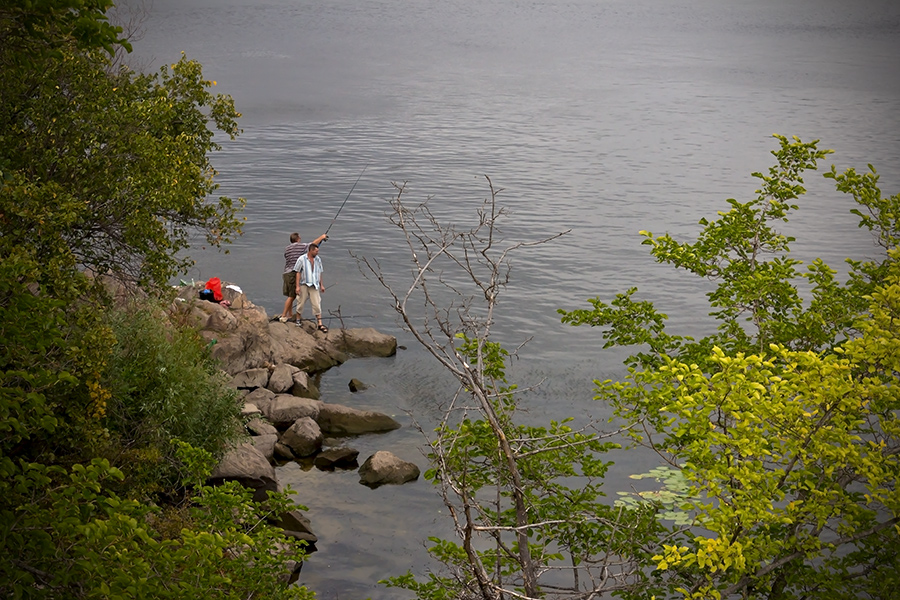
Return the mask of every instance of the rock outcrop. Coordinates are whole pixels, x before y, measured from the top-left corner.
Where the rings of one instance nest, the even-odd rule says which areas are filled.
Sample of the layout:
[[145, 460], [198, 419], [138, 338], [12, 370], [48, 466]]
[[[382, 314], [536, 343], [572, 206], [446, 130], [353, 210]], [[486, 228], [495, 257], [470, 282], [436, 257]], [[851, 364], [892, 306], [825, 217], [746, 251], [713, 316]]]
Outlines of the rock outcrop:
[[318, 332], [311, 324], [299, 325], [270, 320], [265, 310], [255, 305], [242, 293], [223, 282], [223, 297], [231, 303], [230, 307], [198, 299], [198, 294], [205, 284], [199, 283], [180, 287], [177, 291], [178, 299], [174, 308], [199, 328], [202, 336], [213, 345], [211, 351], [214, 357], [221, 361], [225, 371], [232, 375], [252, 369], [292, 365], [307, 373], [322, 371], [342, 363], [351, 357], [385, 357], [395, 355], [397, 348], [396, 338], [379, 332], [372, 328], [348, 329], [333, 329], [327, 333]]
[[[230, 306], [199, 300], [198, 295], [204, 283], [180, 287], [173, 309], [184, 320], [197, 326], [226, 373], [231, 376], [231, 387], [241, 391], [247, 441], [231, 449], [210, 476], [210, 483], [216, 485], [227, 480], [235, 480], [254, 491], [254, 499], [264, 500], [267, 492], [278, 490], [274, 464], [279, 461], [312, 459], [316, 467], [323, 470], [347, 470], [359, 468], [360, 482], [371, 487], [387, 484], [400, 484], [419, 478], [417, 465], [401, 460], [389, 452], [378, 451], [360, 468], [357, 461], [359, 451], [343, 445], [343, 436], [386, 432], [399, 428], [400, 424], [388, 415], [320, 401], [318, 388], [310, 375], [340, 364], [352, 357], [387, 357], [396, 354], [397, 339], [370, 328], [354, 329], [333, 329], [326, 333], [318, 331], [311, 323], [295, 324], [269, 320], [264, 309], [256, 306], [236, 287], [223, 282], [222, 292]], [[308, 519], [296, 510], [278, 518], [275, 522], [288, 536], [308, 542], [308, 551], [315, 550], [316, 535], [311, 530]], [[354, 379], [350, 385], [351, 392], [362, 391], [368, 386]], [[296, 578], [300, 564], [289, 577]], [[324, 434], [338, 437], [325, 439]]]

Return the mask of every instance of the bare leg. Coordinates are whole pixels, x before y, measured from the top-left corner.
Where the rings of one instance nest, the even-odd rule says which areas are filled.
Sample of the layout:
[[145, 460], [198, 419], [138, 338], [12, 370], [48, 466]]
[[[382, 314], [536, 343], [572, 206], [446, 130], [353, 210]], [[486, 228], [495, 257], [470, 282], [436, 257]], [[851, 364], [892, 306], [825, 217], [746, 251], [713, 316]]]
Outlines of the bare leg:
[[292, 308], [295, 298], [288, 297], [285, 302], [283, 311], [281, 316], [287, 318], [291, 318]]

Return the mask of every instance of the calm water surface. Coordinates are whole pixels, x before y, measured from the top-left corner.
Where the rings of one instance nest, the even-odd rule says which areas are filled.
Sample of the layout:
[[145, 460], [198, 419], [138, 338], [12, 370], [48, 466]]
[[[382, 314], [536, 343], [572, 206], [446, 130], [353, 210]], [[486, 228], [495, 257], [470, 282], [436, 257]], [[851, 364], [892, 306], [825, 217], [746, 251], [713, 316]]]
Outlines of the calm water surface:
[[[622, 376], [621, 353], [601, 350], [597, 331], [560, 325], [556, 308], [584, 308], [589, 297], [607, 299], [635, 284], [668, 315], [679, 334], [708, 330], [705, 282], [689, 280], [651, 261], [636, 232], [643, 229], [692, 239], [699, 219], [726, 207], [726, 198], [749, 199], [757, 187], [750, 173], [772, 166], [773, 132], [820, 140], [839, 169], [875, 164], [885, 193], [900, 192], [900, 5], [892, 0], [756, 0], [737, 3], [717, 0], [451, 0], [439, 3], [420, 0], [153, 0], [143, 40], [136, 44], [135, 63], [151, 66], [175, 62], [182, 51], [204, 64], [206, 76], [236, 100], [244, 133], [215, 157], [222, 194], [247, 198], [245, 235], [225, 255], [198, 251], [194, 279], [218, 276], [238, 284], [272, 315], [280, 310], [281, 253], [292, 230], [310, 239], [325, 231], [364, 166], [368, 166], [322, 250], [329, 286], [323, 308], [344, 314], [348, 326], [372, 326], [395, 335], [408, 348], [389, 360], [354, 360], [322, 375], [323, 399], [393, 413], [405, 426], [397, 432], [353, 440], [363, 457], [384, 448], [426, 467], [414, 419], [428, 427], [453, 386], [397, 324], [383, 288], [363, 277], [350, 253], [377, 259], [392, 282], [402, 283], [410, 265], [399, 236], [383, 217], [395, 183], [406, 182], [408, 200], [426, 200], [446, 222], [465, 226], [488, 193], [485, 174], [503, 191], [498, 199], [512, 211], [502, 233], [511, 242], [570, 232], [552, 244], [514, 256], [513, 282], [501, 301], [497, 340], [513, 345], [531, 337], [513, 371], [520, 385], [544, 383], [523, 401], [534, 419], [609, 414], [591, 401], [591, 379]], [[431, 566], [423, 549], [425, 536], [446, 534], [449, 527], [435, 492], [426, 482], [371, 490], [358, 484], [355, 473], [323, 473], [291, 465], [280, 469], [280, 479], [298, 489], [320, 539], [319, 550], [303, 570], [303, 581], [326, 599], [395, 598], [401, 595], [373, 582], [409, 569], [422, 574]], [[840, 269], [844, 257], [874, 255], [870, 239], [849, 214], [850, 203], [817, 174], [807, 175], [808, 193], [791, 223], [797, 255], [808, 261], [818, 256]], [[610, 487], [653, 464], [648, 456], [633, 452], [620, 454]], [[345, 384], [354, 376], [375, 386], [352, 398]]]

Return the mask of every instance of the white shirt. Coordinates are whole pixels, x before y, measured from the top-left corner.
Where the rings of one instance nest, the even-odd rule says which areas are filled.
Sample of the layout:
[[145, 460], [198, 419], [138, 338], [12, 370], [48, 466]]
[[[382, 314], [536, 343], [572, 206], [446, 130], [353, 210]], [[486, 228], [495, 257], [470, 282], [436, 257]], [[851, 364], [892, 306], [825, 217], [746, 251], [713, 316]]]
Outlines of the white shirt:
[[319, 256], [316, 257], [311, 265], [307, 253], [300, 256], [294, 266], [293, 271], [298, 273], [297, 285], [301, 284], [316, 288], [320, 288], [320, 277], [324, 270], [322, 262]]

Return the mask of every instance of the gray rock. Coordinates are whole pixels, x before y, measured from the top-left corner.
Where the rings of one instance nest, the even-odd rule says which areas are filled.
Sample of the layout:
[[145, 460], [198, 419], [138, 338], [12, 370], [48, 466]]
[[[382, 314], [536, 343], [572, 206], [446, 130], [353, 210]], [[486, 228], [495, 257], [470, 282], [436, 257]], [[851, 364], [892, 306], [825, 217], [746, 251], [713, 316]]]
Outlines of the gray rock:
[[210, 475], [209, 480], [212, 485], [218, 485], [225, 481], [237, 481], [245, 487], [254, 491], [254, 499], [260, 501], [267, 499], [267, 491], [277, 491], [278, 487], [274, 469], [267, 459], [253, 444], [246, 442], [229, 450]]
[[[285, 561], [286, 572], [281, 575], [279, 579], [285, 585], [291, 585], [298, 580], [304, 562], [292, 559]], [[274, 552], [277, 554], [286, 554], [290, 551], [289, 546], [286, 542], [279, 542], [275, 544]], [[309, 552], [314, 550], [313, 544], [309, 544], [306, 549]]]
[[275, 443], [274, 451], [276, 457], [285, 460], [294, 460], [296, 457], [290, 447], [280, 441]]
[[261, 414], [260, 410], [255, 404], [249, 403], [244, 403], [241, 410], [241, 417], [247, 417]]
[[310, 552], [315, 550], [315, 544], [318, 540], [317, 536], [307, 533], [288, 530], [284, 530], [285, 536], [307, 542], [306, 551]]
[[378, 412], [360, 410], [337, 404], [321, 403], [318, 414], [317, 421], [323, 432], [331, 434], [357, 434], [390, 431], [402, 427], [399, 423], [389, 416]]
[[180, 314], [182, 319], [197, 326], [202, 337], [209, 342], [216, 341], [211, 350], [212, 356], [221, 362], [225, 371], [233, 375], [248, 369], [267, 367], [271, 365], [290, 364], [308, 372], [320, 372], [344, 362], [351, 356], [392, 356], [396, 351], [396, 338], [378, 332], [372, 328], [356, 329], [334, 329], [325, 336], [310, 327], [298, 327], [294, 324], [269, 320], [265, 310], [249, 301], [244, 294], [228, 288], [229, 282], [222, 281], [223, 296], [232, 303], [230, 309], [217, 304], [200, 300], [197, 296], [205, 283], [181, 286], [177, 293], [181, 300], [173, 303], [172, 310]]
[[360, 391], [367, 389], [369, 386], [357, 379], [353, 377], [348, 385], [350, 391], [354, 393]]
[[342, 329], [339, 336], [334, 336], [340, 339], [339, 349], [353, 356], [371, 356], [386, 357], [395, 355], [397, 348], [396, 338], [379, 332], [373, 328]]
[[251, 442], [270, 463], [274, 460], [274, 449], [278, 439], [278, 435], [274, 433], [251, 437]]
[[290, 391], [293, 395], [300, 397], [318, 399], [320, 395], [319, 391], [306, 372], [297, 369], [293, 374], [293, 385]]
[[299, 510], [294, 510], [284, 514], [276, 521], [272, 524], [287, 531], [300, 532], [310, 535], [314, 538], [313, 542], [318, 540], [312, 529], [310, 520]]
[[368, 458], [359, 469], [360, 483], [374, 488], [386, 484], [401, 484], [416, 480], [420, 474], [419, 468], [415, 464], [402, 460], [392, 453], [385, 451], [378, 451]]
[[294, 384], [293, 375], [294, 371], [300, 371], [297, 367], [285, 364], [280, 364], [273, 369], [270, 375], [266, 388], [277, 394], [290, 392]]
[[206, 302], [213, 308], [210, 312], [206, 325], [206, 329], [221, 333], [227, 333], [237, 330], [239, 324], [237, 316], [229, 309], [216, 303]]
[[288, 428], [299, 418], [309, 417], [317, 421], [321, 405], [321, 401], [298, 397], [286, 394], [280, 394], [267, 406], [263, 413], [274, 426], [281, 430]]
[[248, 389], [265, 388], [269, 380], [269, 371], [265, 368], [254, 368], [245, 370], [238, 373], [234, 376], [231, 382], [232, 387], [240, 389], [244, 388]]
[[265, 414], [268, 406], [274, 400], [276, 395], [272, 392], [264, 388], [260, 387], [248, 393], [244, 398], [244, 402], [253, 404], [258, 407], [261, 412]]
[[317, 423], [311, 417], [303, 417], [296, 420], [281, 436], [280, 442], [290, 447], [296, 456], [311, 456], [320, 450], [322, 446], [323, 435]]
[[278, 431], [274, 426], [258, 418], [254, 418], [245, 425], [247, 429], [253, 436], [259, 436], [273, 434], [277, 435]]
[[324, 450], [315, 457], [314, 464], [319, 469], [326, 470], [338, 468], [347, 469], [354, 469], [358, 467], [357, 459], [359, 455], [359, 451], [355, 449], [346, 447], [338, 447]]

